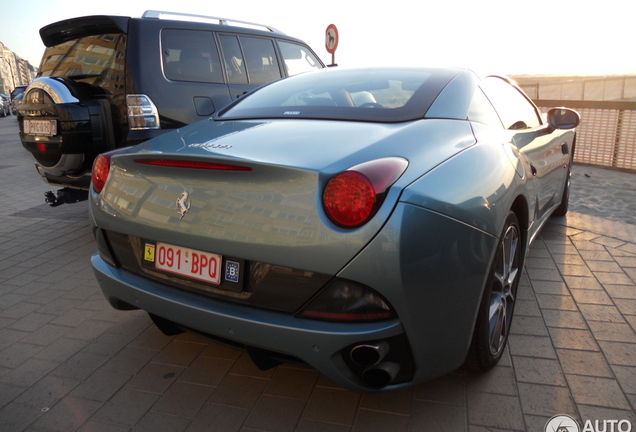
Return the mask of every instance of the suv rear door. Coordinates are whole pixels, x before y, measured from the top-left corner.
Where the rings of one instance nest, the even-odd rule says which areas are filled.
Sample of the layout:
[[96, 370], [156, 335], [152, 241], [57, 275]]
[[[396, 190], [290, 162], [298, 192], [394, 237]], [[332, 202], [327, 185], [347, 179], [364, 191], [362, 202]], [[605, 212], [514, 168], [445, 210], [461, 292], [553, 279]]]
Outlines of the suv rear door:
[[230, 95], [225, 80], [214, 32], [207, 30], [175, 29], [166, 28], [161, 31], [161, 48], [163, 73], [166, 79], [171, 81], [170, 88], [175, 88], [168, 93], [173, 102], [161, 104], [163, 114], [167, 117], [188, 124], [209, 116], [217, 110], [231, 101]]
[[228, 83], [231, 97], [235, 99], [263, 84], [283, 77], [277, 56], [273, 39], [269, 38], [231, 34], [220, 34], [219, 38], [222, 49], [224, 62], [227, 72]]

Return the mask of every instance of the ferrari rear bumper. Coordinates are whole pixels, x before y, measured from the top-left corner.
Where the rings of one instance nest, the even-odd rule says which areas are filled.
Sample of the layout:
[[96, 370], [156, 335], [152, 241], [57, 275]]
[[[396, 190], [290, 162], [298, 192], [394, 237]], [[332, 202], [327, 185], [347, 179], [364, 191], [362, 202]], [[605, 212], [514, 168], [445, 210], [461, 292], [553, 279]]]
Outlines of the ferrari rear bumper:
[[[376, 366], [380, 369], [387, 367], [380, 361], [372, 365], [354, 363], [349, 353], [354, 350], [360, 351], [360, 346], [386, 341], [394, 344], [394, 352], [402, 351], [405, 343], [402, 326], [398, 320], [369, 323], [337, 323], [297, 318], [290, 314], [270, 311], [221, 301], [167, 286], [141, 277], [123, 269], [112, 267], [97, 254], [92, 257], [92, 265], [103, 292], [113, 307], [120, 309], [140, 308], [179, 325], [210, 336], [233, 341], [248, 348], [254, 347], [293, 357], [311, 366], [342, 387], [354, 391], [373, 391], [373, 385], [365, 384], [361, 376], [370, 367]], [[409, 383], [393, 384], [379, 385], [380, 388], [396, 388]], [[407, 346], [407, 361], [411, 362], [410, 353]]]

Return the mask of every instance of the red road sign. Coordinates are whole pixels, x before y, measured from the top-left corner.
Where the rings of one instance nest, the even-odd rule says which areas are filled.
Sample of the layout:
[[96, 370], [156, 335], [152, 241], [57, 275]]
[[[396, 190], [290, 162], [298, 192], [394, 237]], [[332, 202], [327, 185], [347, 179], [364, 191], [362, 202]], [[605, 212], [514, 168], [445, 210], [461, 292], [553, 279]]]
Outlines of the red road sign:
[[338, 41], [339, 39], [338, 34], [338, 30], [334, 24], [330, 24], [326, 30], [326, 35], [325, 44], [327, 52], [331, 54], [334, 54], [338, 46]]

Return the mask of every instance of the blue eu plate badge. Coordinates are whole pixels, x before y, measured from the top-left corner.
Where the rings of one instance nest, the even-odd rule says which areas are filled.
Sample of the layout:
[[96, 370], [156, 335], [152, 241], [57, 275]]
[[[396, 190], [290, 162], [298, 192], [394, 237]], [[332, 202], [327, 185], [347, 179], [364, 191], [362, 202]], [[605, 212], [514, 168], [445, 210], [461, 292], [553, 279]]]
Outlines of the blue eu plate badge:
[[241, 265], [237, 262], [227, 260], [225, 267], [225, 280], [235, 283], [239, 283], [240, 266]]

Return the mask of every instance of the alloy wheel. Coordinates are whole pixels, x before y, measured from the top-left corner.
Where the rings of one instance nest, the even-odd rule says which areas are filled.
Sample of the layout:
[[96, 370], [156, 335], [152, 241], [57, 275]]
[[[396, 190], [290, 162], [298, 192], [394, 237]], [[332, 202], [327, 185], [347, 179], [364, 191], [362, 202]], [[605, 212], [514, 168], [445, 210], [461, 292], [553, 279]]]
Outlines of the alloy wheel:
[[510, 224], [505, 231], [504, 236], [498, 247], [492, 280], [489, 309], [489, 330], [488, 337], [490, 352], [493, 357], [497, 357], [503, 349], [510, 329], [516, 296], [517, 286], [517, 279], [520, 273], [520, 237], [518, 228], [516, 224]]

